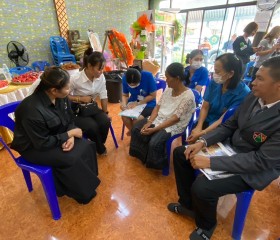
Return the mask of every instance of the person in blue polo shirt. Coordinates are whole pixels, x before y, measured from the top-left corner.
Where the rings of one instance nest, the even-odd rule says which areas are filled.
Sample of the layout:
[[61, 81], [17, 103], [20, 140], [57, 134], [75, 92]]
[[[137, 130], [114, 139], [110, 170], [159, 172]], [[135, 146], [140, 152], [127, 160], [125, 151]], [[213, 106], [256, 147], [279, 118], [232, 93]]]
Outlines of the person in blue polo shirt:
[[127, 135], [129, 136], [133, 125], [138, 121], [147, 117], [150, 116], [153, 110], [156, 105], [156, 91], [157, 91], [155, 79], [151, 73], [146, 71], [141, 71], [134, 68], [129, 68], [126, 73], [123, 77], [122, 81], [123, 89], [123, 93], [121, 105], [120, 107], [122, 111], [128, 109], [130, 109], [142, 104], [147, 104], [146, 106], [137, 119], [133, 119], [131, 118], [122, 116], [122, 120], [124, 124], [128, 130]]
[[248, 86], [241, 80], [242, 68], [242, 62], [235, 54], [231, 53], [226, 53], [216, 58], [214, 69], [213, 79], [210, 83], [205, 93], [204, 98], [197, 125], [192, 131], [190, 135], [187, 140], [190, 143], [194, 143], [199, 137], [216, 128], [220, 124], [221, 124], [224, 113], [230, 108], [234, 106], [240, 105], [244, 98], [249, 94], [250, 90]]
[[[185, 68], [185, 73], [187, 77], [188, 80], [190, 81], [189, 88], [197, 90], [200, 93], [202, 93], [203, 89], [204, 88], [208, 85], [209, 79], [208, 75], [209, 75], [207, 68], [202, 66], [202, 61], [203, 63], [204, 58], [202, 50], [196, 49], [187, 54], [186, 59], [186, 64], [191, 64]], [[201, 95], [200, 102], [203, 100]]]

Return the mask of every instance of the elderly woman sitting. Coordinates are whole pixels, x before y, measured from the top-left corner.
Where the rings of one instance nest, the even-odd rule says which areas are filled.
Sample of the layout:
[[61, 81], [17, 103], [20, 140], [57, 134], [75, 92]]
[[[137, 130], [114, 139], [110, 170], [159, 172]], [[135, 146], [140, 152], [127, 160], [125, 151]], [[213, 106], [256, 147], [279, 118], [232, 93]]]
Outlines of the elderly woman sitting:
[[166, 75], [166, 81], [169, 87], [163, 93], [159, 102], [154, 109], [149, 119], [146, 118], [136, 123], [132, 128], [130, 148], [129, 153], [130, 155], [139, 159], [149, 168], [162, 169], [168, 164], [167, 159], [167, 155], [165, 149], [166, 142], [170, 137], [183, 131], [189, 122], [196, 106], [194, 96], [191, 90], [184, 85], [186, 78], [183, 65], [179, 63], [172, 63], [167, 67], [165, 75]]

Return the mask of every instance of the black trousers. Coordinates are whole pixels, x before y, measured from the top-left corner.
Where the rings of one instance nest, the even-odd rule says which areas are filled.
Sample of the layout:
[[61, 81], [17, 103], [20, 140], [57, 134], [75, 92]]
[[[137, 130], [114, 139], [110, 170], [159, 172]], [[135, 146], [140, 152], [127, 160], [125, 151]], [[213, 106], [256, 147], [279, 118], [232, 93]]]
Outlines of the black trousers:
[[194, 173], [195, 171], [192, 167], [190, 163], [186, 158], [184, 154], [185, 146], [175, 148], [173, 155], [173, 161], [176, 181], [178, 196], [179, 194], [179, 203], [188, 208], [192, 208], [195, 212], [196, 216], [195, 220], [197, 226], [201, 228], [206, 230], [210, 230], [217, 222], [216, 218], [217, 208], [218, 201], [219, 197], [229, 194], [239, 193], [248, 190], [252, 188], [244, 182], [240, 175], [236, 175], [231, 177], [221, 179], [213, 180], [208, 180], [204, 175], [200, 175], [196, 178]]
[[110, 125], [110, 120], [107, 115], [107, 114], [100, 110], [101, 111], [93, 116], [87, 117], [77, 116], [75, 119], [75, 125], [80, 128], [81, 128], [88, 138], [96, 143], [96, 145], [97, 153], [102, 154], [106, 149], [105, 144], [107, 137]]

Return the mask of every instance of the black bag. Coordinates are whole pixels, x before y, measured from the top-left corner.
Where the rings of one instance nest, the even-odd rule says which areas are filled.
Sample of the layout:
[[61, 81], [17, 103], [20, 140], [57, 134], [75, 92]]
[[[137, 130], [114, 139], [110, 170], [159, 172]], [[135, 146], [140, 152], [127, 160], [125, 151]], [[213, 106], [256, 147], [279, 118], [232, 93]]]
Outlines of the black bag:
[[78, 114], [79, 116], [86, 117], [93, 116], [97, 114], [101, 111], [102, 111], [102, 110], [98, 108], [98, 106], [96, 102], [94, 102], [89, 104], [83, 105], [79, 105], [78, 108]]

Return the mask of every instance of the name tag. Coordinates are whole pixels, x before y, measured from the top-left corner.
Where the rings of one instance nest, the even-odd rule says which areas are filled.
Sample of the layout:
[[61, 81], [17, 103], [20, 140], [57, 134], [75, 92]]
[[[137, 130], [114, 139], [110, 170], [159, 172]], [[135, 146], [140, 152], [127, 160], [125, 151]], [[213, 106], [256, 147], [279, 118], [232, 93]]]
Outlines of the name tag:
[[245, 45], [239, 49], [241, 50], [242, 51], [247, 48], [247, 45]]

